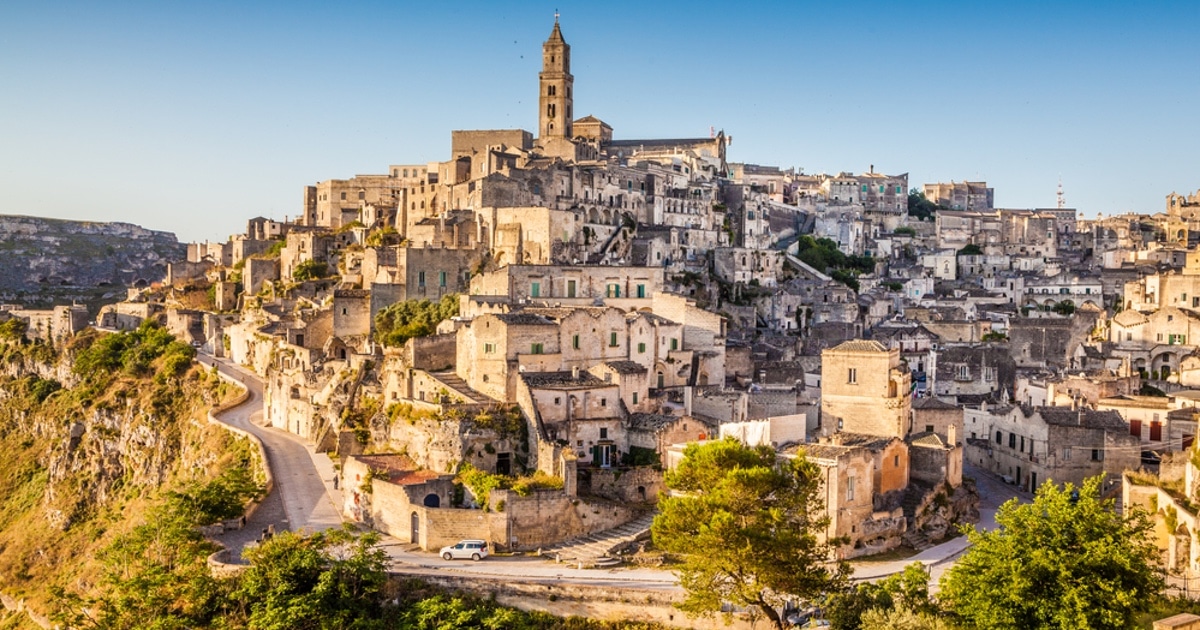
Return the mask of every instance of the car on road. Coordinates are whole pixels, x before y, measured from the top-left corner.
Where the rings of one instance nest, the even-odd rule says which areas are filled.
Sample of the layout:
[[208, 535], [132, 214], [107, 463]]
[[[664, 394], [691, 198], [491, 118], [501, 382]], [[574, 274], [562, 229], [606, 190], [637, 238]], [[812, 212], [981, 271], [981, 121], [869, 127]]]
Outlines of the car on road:
[[464, 540], [452, 546], [443, 547], [440, 551], [441, 557], [446, 560], [461, 559], [465, 559], [470, 558], [471, 560], [478, 561], [488, 556], [488, 545], [486, 541], [480, 540]]

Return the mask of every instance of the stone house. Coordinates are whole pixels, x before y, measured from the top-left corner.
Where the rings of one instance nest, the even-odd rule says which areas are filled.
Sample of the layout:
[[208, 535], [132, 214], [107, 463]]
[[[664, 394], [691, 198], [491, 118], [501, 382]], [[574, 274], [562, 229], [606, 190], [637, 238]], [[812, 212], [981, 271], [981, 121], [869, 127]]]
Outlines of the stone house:
[[526, 416], [544, 429], [547, 439], [553, 442], [564, 442], [572, 449], [579, 464], [606, 468], [617, 465], [623, 455], [629, 452], [629, 442], [625, 424], [626, 413], [621, 409], [621, 393], [618, 384], [604, 381], [588, 372], [577, 370], [566, 372], [525, 372], [520, 374], [517, 396], [518, 402]]
[[822, 352], [821, 405], [821, 424], [827, 432], [838, 431], [904, 438], [908, 431], [912, 388], [911, 373], [901, 361], [899, 349], [887, 349], [877, 341], [852, 340]]
[[1181, 409], [1182, 401], [1178, 401], [1172, 396], [1146, 396], [1127, 394], [1099, 399], [1095, 406], [1096, 410], [1117, 412], [1127, 424], [1130, 435], [1137, 437], [1147, 450], [1165, 452], [1182, 450], [1185, 446], [1185, 441], [1189, 445], [1196, 432], [1196, 424], [1191, 413], [1175, 414], [1171, 412]]
[[1012, 392], [1015, 380], [1016, 364], [1005, 345], [998, 342], [967, 346], [950, 346], [937, 351], [936, 368], [932, 388], [934, 396], [952, 397], [965, 396], [990, 396], [999, 400], [1002, 392]]
[[968, 439], [965, 457], [973, 464], [992, 472], [1030, 492], [1044, 481], [1079, 484], [1086, 478], [1100, 474], [1116, 475], [1139, 466], [1141, 446], [1139, 438], [1130, 435], [1128, 426], [1117, 412], [1059, 407], [1038, 407], [1011, 406], [979, 410], [968, 408], [964, 411], [965, 431], [980, 437]]
[[[882, 552], [899, 546], [906, 527], [906, 521], [902, 508], [876, 510], [875, 498], [881, 494], [876, 486], [877, 473], [875, 466], [877, 456], [867, 444], [842, 445], [818, 443], [789, 447], [780, 453], [785, 457], [805, 457], [819, 466], [822, 472], [821, 483], [825, 500], [825, 513], [831, 520], [824, 534], [825, 538], [844, 538], [847, 542], [837, 550], [840, 558], [850, 558]], [[891, 440], [884, 438], [880, 442], [891, 444]]]
[[1115, 344], [1113, 355], [1127, 358], [1133, 370], [1149, 374], [1151, 378], [1160, 377], [1165, 373], [1168, 377], [1180, 370], [1184, 358], [1194, 352], [1197, 347], [1195, 342], [1200, 339], [1200, 314], [1194, 311], [1171, 307], [1164, 307], [1145, 313], [1129, 310], [1120, 312], [1109, 321], [1109, 340]]

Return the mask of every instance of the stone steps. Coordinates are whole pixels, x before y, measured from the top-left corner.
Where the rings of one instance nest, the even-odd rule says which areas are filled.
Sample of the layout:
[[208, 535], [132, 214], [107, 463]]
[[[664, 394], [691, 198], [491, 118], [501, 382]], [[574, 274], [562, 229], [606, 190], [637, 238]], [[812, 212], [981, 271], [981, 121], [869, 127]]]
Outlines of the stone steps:
[[618, 563], [619, 559], [609, 557], [613, 550], [618, 547], [641, 538], [648, 533], [655, 514], [651, 513], [614, 528], [575, 538], [554, 546], [541, 550], [541, 555], [563, 561], [581, 562], [596, 566], [607, 566]]
[[439, 372], [430, 374], [434, 377], [454, 393], [466, 396], [469, 402], [477, 404], [486, 404], [496, 402], [483, 394], [472, 389], [463, 379], [453, 372]]
[[923, 551], [932, 547], [933, 545], [924, 534], [918, 531], [913, 531], [909, 530], [902, 536], [902, 540], [905, 544], [918, 551]]

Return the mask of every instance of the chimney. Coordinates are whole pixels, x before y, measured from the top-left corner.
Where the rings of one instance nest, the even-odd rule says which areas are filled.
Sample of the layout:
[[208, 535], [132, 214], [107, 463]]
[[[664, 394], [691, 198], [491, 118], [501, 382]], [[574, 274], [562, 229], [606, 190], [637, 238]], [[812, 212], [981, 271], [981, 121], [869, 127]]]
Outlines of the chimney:
[[874, 168], [872, 163], [869, 168], [870, 168], [870, 173], [873, 174], [874, 172]]
[[950, 446], [953, 447], [957, 445], [957, 430], [956, 426], [953, 422], [948, 425], [947, 430], [947, 441]]
[[573, 380], [578, 380], [580, 377], [580, 368], [577, 366], [573, 366], [571, 371]]

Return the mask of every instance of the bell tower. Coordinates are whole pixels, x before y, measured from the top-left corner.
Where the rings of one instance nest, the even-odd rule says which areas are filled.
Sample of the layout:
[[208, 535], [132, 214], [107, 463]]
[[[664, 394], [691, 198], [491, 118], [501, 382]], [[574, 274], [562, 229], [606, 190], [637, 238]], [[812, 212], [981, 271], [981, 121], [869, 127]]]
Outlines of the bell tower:
[[554, 27], [550, 36], [543, 45], [543, 69], [539, 74], [539, 139], [559, 138], [571, 139], [573, 135], [572, 124], [573, 78], [570, 72], [570, 46], [563, 40], [556, 11]]

